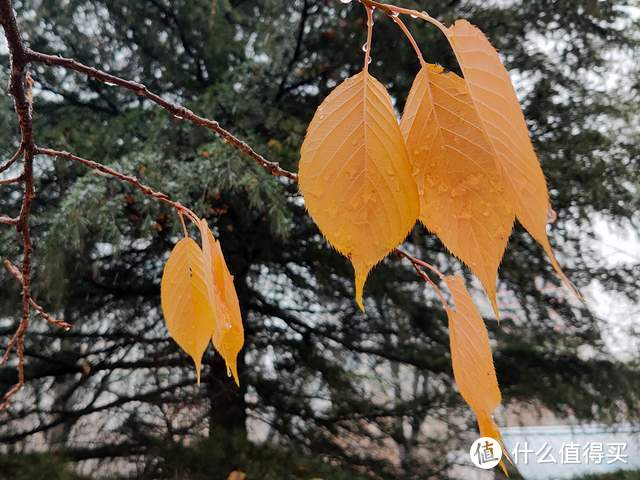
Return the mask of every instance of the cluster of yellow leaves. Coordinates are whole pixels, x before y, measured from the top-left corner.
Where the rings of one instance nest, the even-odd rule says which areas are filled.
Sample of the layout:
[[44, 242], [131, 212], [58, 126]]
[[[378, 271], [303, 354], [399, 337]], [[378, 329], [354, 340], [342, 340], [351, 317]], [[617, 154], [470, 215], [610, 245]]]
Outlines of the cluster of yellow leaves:
[[[410, 91], [402, 118], [399, 124], [386, 88], [368, 73], [367, 60], [362, 72], [344, 81], [321, 103], [310, 125], [301, 152], [299, 183], [307, 209], [330, 244], [351, 260], [355, 273], [356, 301], [363, 310], [362, 291], [368, 274], [372, 268], [402, 242], [417, 220], [438, 236], [447, 249], [469, 267], [483, 285], [498, 319], [499, 314], [496, 296], [497, 272], [516, 217], [543, 248], [563, 282], [574, 289], [562, 272], [554, 256], [546, 232], [547, 214], [550, 208], [548, 192], [544, 176], [531, 142], [523, 114], [509, 76], [496, 51], [481, 31], [462, 19], [449, 28], [439, 25], [452, 46], [465, 78], [436, 66], [423, 63]], [[445, 277], [456, 306], [455, 310], [445, 305], [449, 316], [453, 369], [459, 389], [476, 414], [482, 433], [499, 439], [499, 433], [490, 415], [501, 401], [485, 325], [460, 277]]]
[[213, 236], [206, 221], [202, 219], [197, 222], [202, 239], [202, 248], [191, 238], [185, 237], [177, 243], [170, 255], [165, 266], [161, 283], [161, 302], [166, 324], [170, 334], [180, 347], [193, 358], [199, 383], [202, 357], [210, 341], [225, 361], [229, 373], [239, 385], [237, 366], [237, 357], [244, 343], [244, 334], [239, 304], [232, 277], [228, 269], [219, 243]]

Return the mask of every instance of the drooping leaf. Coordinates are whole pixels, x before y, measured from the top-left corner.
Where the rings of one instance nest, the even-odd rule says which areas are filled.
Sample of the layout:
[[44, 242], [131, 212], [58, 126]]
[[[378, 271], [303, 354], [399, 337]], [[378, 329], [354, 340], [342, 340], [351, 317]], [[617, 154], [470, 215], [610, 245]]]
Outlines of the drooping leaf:
[[461, 276], [446, 276], [445, 281], [452, 294], [456, 309], [447, 308], [449, 323], [450, 345], [453, 370], [456, 384], [462, 396], [474, 412], [478, 422], [481, 437], [487, 436], [501, 441], [501, 434], [492, 417], [493, 412], [501, 402], [501, 395], [498, 385], [490, 347], [488, 333], [484, 322], [472, 300]]
[[356, 298], [358, 304], [363, 310], [362, 295], [363, 286], [370, 270], [403, 240], [414, 224], [418, 214], [419, 205], [416, 185], [411, 174], [411, 169], [405, 145], [390, 98], [384, 86], [364, 71], [346, 80], [329, 95], [318, 109], [310, 125], [302, 147], [299, 171], [299, 185], [309, 212], [330, 244], [351, 260], [355, 270]]
[[416, 77], [407, 100], [401, 124], [401, 129], [406, 141], [420, 196], [420, 221], [439, 237], [448, 250], [468, 265], [484, 286], [497, 316], [496, 289], [497, 272], [513, 225], [514, 211], [506, 199], [501, 174], [484, 134], [464, 80], [453, 72], [445, 73], [441, 66], [425, 65]]
[[244, 344], [244, 332], [239, 303], [232, 276], [228, 269], [219, 243], [214, 237], [205, 219], [201, 219], [198, 224], [202, 238], [203, 246], [203, 254], [208, 297], [215, 317], [215, 326], [210, 337], [214, 346], [225, 361], [229, 373], [233, 375], [235, 381], [239, 386], [239, 378], [237, 368], [237, 357]]
[[185, 352], [191, 356], [195, 364], [198, 381], [200, 381], [201, 360], [214, 329], [214, 318], [209, 304], [207, 286], [205, 275], [202, 250], [191, 238], [184, 238], [177, 243], [165, 265], [161, 282], [161, 304], [166, 324], [171, 336]]
[[554, 268], [565, 284], [580, 297], [579, 293], [563, 273], [555, 257], [546, 232], [547, 216], [550, 206], [546, 181], [531, 141], [525, 119], [508, 73], [501, 61], [497, 52], [483, 33], [476, 27], [465, 20], [459, 20], [451, 27], [444, 30], [452, 46], [466, 80], [472, 100], [489, 144], [497, 159], [505, 180], [506, 194], [514, 207], [518, 220], [541, 245], [548, 256]]

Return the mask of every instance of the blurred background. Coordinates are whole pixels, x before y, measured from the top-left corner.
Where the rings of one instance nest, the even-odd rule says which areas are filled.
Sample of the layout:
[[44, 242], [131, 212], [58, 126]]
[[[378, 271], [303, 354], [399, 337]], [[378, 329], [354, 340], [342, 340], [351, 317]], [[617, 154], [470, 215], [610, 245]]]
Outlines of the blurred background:
[[[201, 386], [196, 386], [193, 364], [168, 336], [159, 306], [159, 285], [163, 263], [180, 234], [178, 219], [170, 209], [113, 180], [61, 160], [37, 158], [37, 199], [32, 219], [35, 248], [35, 296], [51, 313], [75, 325], [67, 334], [34, 320], [26, 345], [27, 385], [0, 418], [0, 478], [23, 479], [135, 478], [148, 479], [348, 479], [450, 479], [503, 478], [500, 473], [472, 469], [467, 450], [478, 435], [475, 420], [455, 388], [452, 377], [446, 316], [436, 298], [407, 264], [391, 256], [374, 270], [365, 289], [367, 315], [360, 313], [354, 301], [352, 271], [348, 261], [328, 247], [304, 209], [294, 184], [270, 176], [208, 132], [175, 118], [135, 95], [63, 70], [34, 67], [35, 133], [38, 144], [69, 151], [135, 175], [206, 217], [220, 239], [239, 294], [245, 323], [246, 345], [240, 357], [240, 390], [228, 377], [220, 358], [207, 351]], [[555, 213], [548, 231], [565, 271], [587, 296], [587, 306], [577, 304], [561, 286], [538, 245], [517, 225], [500, 270], [499, 301], [504, 317], [496, 323], [477, 283], [469, 278], [488, 324], [504, 404], [495, 414], [510, 449], [528, 439], [537, 446], [549, 439], [596, 438], [628, 443], [627, 460], [580, 472], [559, 464], [548, 472], [524, 464], [511, 478], [550, 479], [625, 468], [628, 472], [579, 478], [638, 479], [640, 396], [640, 231], [639, 2], [618, 0], [397, 1], [402, 6], [424, 9], [447, 25], [462, 16], [480, 27], [498, 49], [515, 82], [548, 183]], [[362, 6], [333, 0], [30, 0], [13, 2], [25, 40], [32, 49], [67, 56], [135, 81], [220, 123], [274, 161], [295, 172], [305, 129], [319, 103], [338, 83], [361, 69], [365, 37]], [[376, 11], [371, 72], [387, 86], [400, 113], [419, 63], [399, 28]], [[422, 226], [416, 225], [406, 247], [447, 273], [467, 273]], [[427, 60], [460, 72], [449, 46], [436, 28], [407, 18]], [[0, 274], [0, 346], [3, 350], [19, 318], [19, 288], [4, 270]], [[4, 159], [16, 149], [19, 137], [11, 97], [0, 95], [0, 154]], [[12, 228], [1, 228], [0, 257], [19, 261], [19, 244]], [[21, 194], [11, 185], [0, 189], [0, 214], [16, 213]], [[14, 363], [0, 368], [0, 395], [18, 381]], [[0, 85], [6, 85], [9, 71], [6, 41], [0, 38]]]

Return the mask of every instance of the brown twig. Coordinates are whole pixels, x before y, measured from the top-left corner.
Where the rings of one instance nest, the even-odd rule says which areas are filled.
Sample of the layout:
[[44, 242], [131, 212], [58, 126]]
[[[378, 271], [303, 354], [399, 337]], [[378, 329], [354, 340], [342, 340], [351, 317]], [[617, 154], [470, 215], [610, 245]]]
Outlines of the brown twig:
[[19, 147], [9, 160], [2, 165], [0, 165], [0, 173], [4, 172], [5, 171], [13, 165], [22, 155], [24, 151], [24, 145], [21, 143]]
[[20, 183], [24, 178], [23, 174], [18, 175], [18, 176], [6, 179], [0, 179], [0, 186], [3, 185], [7, 185], [15, 183]]
[[106, 175], [112, 176], [126, 183], [128, 183], [146, 195], [171, 206], [179, 212], [187, 214], [191, 219], [197, 222], [198, 218], [192, 211], [180, 203], [172, 200], [167, 195], [141, 183], [136, 177], [124, 174], [102, 164], [78, 156], [65, 151], [61, 151], [48, 148], [35, 147], [35, 155], [45, 155], [75, 161], [100, 172]]
[[211, 130], [221, 137], [225, 142], [252, 159], [274, 176], [286, 177], [297, 182], [297, 174], [281, 168], [277, 162], [270, 161], [258, 153], [250, 146], [225, 129], [216, 121], [199, 116], [189, 109], [181, 105], [172, 102], [151, 91], [141, 83], [130, 81], [95, 68], [83, 64], [75, 60], [28, 50], [28, 61], [58, 66], [81, 73], [95, 80], [111, 85], [116, 85], [131, 91], [138, 95], [146, 98], [163, 108], [177, 118], [189, 121], [194, 124]]
[[[71, 329], [72, 325], [68, 323], [61, 320], [56, 319], [49, 314], [31, 297], [30, 300], [31, 307], [48, 323], [55, 326], [63, 329], [67, 331]], [[13, 275], [20, 284], [23, 284], [23, 280], [22, 275], [19, 269], [15, 266], [8, 260], [5, 260], [4, 263], [5, 268]]]
[[3, 402], [0, 406], [0, 411], [7, 407], [11, 398], [24, 386], [24, 338], [29, 326], [29, 317], [31, 306], [31, 266], [33, 249], [30, 234], [29, 217], [32, 203], [35, 196], [33, 181], [33, 158], [35, 145], [33, 139], [31, 89], [33, 83], [26, 69], [29, 61], [27, 53], [22, 43], [19, 32], [13, 7], [10, 0], [0, 0], [0, 20], [8, 45], [11, 71], [10, 75], [9, 92], [13, 98], [15, 110], [19, 125], [21, 137], [20, 148], [3, 168], [7, 168], [22, 155], [23, 159], [23, 170], [22, 174], [23, 192], [22, 203], [18, 220], [14, 223], [17, 231], [21, 236], [23, 253], [21, 269], [22, 285], [22, 309], [20, 322], [8, 349], [15, 348], [18, 355], [18, 383], [5, 394]]
[[0, 216], [0, 224], [12, 225], [16, 225], [18, 223], [19, 219], [20, 218], [15, 218], [6, 216], [2, 215], [4, 216]]
[[410, 261], [418, 276], [432, 287], [442, 303], [444, 308], [448, 311], [449, 306], [443, 295], [441, 290], [422, 268], [426, 268], [436, 274], [441, 280], [445, 280], [445, 275], [443, 274], [436, 268], [430, 264], [398, 248], [394, 249], [394, 251], [399, 257], [404, 258]]
[[436, 19], [430, 16], [427, 12], [404, 8], [393, 5], [380, 2], [373, 0], [358, 0], [363, 4], [370, 7], [374, 7], [390, 16], [393, 16], [402, 14], [411, 16], [413, 18], [420, 18], [434, 25], [447, 36], [449, 31], [447, 27]]

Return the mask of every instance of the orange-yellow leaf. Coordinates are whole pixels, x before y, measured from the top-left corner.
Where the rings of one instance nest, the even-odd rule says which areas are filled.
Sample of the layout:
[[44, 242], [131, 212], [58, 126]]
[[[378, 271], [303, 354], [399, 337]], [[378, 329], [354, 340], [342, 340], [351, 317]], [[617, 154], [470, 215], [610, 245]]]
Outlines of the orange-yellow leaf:
[[481, 437], [491, 437], [501, 442], [501, 436], [498, 428], [492, 418], [492, 413], [501, 401], [501, 397], [494, 367], [487, 329], [464, 284], [464, 280], [458, 276], [447, 276], [445, 280], [454, 300], [455, 310], [447, 307], [449, 322], [450, 344], [453, 369], [456, 384], [462, 396], [474, 412], [478, 421]]
[[203, 260], [203, 254], [199, 246], [189, 238], [184, 238], [177, 243], [165, 265], [161, 283], [161, 304], [166, 324], [171, 336], [185, 352], [191, 356], [195, 364], [198, 381], [200, 381], [201, 360], [214, 329], [214, 320], [209, 303]]
[[530, 139], [528, 129], [519, 102], [507, 71], [501, 62], [497, 52], [480, 30], [465, 20], [459, 20], [451, 27], [444, 30], [453, 48], [464, 75], [483, 130], [503, 172], [507, 197], [514, 207], [518, 220], [541, 245], [550, 259], [555, 270], [565, 283], [580, 296], [575, 288], [563, 273], [554, 255], [546, 233], [547, 216], [550, 206], [546, 182], [539, 162]]
[[299, 185], [309, 212], [330, 244], [351, 260], [355, 271], [356, 299], [362, 309], [362, 290], [369, 271], [405, 238], [417, 219], [419, 204], [416, 186], [411, 174], [411, 169], [405, 145], [390, 98], [384, 86], [364, 70], [343, 82], [325, 99], [312, 120], [302, 147], [299, 171]]
[[239, 380], [237, 368], [237, 357], [244, 344], [244, 333], [239, 303], [232, 276], [228, 269], [219, 243], [213, 236], [207, 224], [206, 220], [202, 219], [198, 224], [202, 238], [205, 269], [208, 297], [214, 313], [215, 326], [210, 337], [214, 346], [225, 361], [229, 373], [233, 376], [239, 386]]
[[420, 196], [420, 221], [430, 230], [435, 233], [451, 252], [469, 266], [482, 283], [491, 301], [497, 317], [496, 288], [497, 273], [514, 221], [514, 211], [505, 197], [501, 174], [484, 134], [464, 80], [454, 73], [445, 73], [441, 66], [425, 65], [415, 79], [406, 104], [401, 126], [406, 141]]

